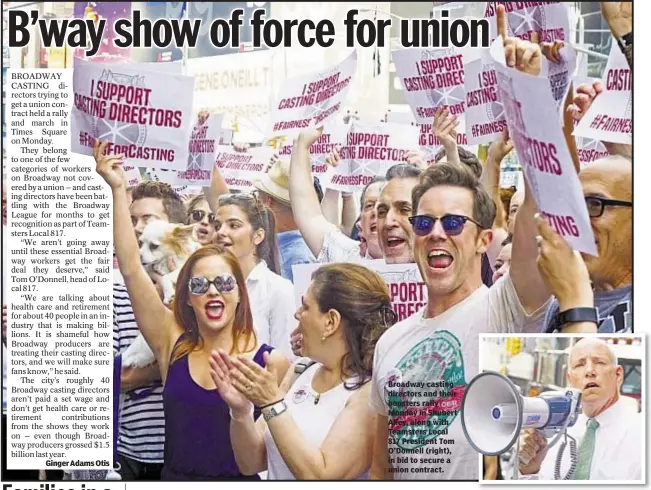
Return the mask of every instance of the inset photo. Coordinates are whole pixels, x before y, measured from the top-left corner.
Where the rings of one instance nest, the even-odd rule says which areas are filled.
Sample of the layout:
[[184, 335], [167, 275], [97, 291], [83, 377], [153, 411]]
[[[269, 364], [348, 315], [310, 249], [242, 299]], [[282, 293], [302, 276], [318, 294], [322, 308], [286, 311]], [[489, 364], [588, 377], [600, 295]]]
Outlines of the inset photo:
[[645, 483], [645, 416], [642, 412], [644, 393], [645, 339], [641, 336], [530, 336], [482, 335], [480, 341], [480, 373], [468, 382], [462, 403], [461, 420], [464, 434], [472, 447], [480, 453], [481, 482], [512, 481], [546, 482], [560, 480], [581, 482], [586, 480], [613, 483]]

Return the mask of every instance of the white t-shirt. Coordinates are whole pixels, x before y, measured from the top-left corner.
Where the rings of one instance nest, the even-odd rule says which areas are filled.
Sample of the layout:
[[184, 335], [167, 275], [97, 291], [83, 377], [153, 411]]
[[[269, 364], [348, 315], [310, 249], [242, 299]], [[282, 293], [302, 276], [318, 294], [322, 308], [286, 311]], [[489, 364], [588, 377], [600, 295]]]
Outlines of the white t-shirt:
[[259, 343], [264, 343], [277, 349], [291, 361], [294, 357], [291, 347], [291, 332], [297, 327], [297, 322], [294, 316], [296, 309], [293, 284], [288, 280], [270, 270], [264, 261], [260, 261], [249, 274], [246, 280], [247, 289], [254, 326]]
[[321, 249], [317, 258], [317, 262], [323, 264], [332, 263], [347, 262], [358, 263], [371, 257], [367, 255], [366, 258], [360, 254], [360, 242], [354, 240], [344, 234], [333, 224], [332, 229], [326, 233]]
[[508, 273], [489, 289], [483, 285], [469, 297], [437, 317], [430, 319], [423, 319], [424, 309], [390, 328], [379, 340], [375, 352], [370, 407], [375, 412], [388, 417], [390, 470], [394, 479], [459, 480], [478, 480], [479, 454], [471, 448], [463, 433], [459, 414], [466, 384], [478, 373], [479, 333], [520, 332], [533, 321], [541, 325], [546, 307], [527, 317], [520, 303]]
[[[638, 481], [642, 479], [642, 449], [644, 442], [643, 420], [641, 415], [629, 407], [621, 398], [617, 402], [595, 418], [599, 425], [595, 434], [595, 444], [590, 473], [590, 480], [609, 480]], [[556, 444], [550, 448], [541, 465], [539, 480], [553, 480], [556, 460], [563, 438]], [[587, 428], [588, 417], [582, 413], [573, 427], [568, 428], [568, 434], [576, 440], [577, 452]], [[560, 477], [564, 478], [570, 467], [570, 448], [569, 443], [564, 450], [561, 458]]]
[[[285, 397], [288, 412], [292, 417], [302, 436], [312, 447], [320, 448], [337, 418], [344, 409], [350, 397], [355, 394], [357, 390], [347, 390], [342, 383], [328, 391], [319, 395], [312, 389], [312, 381], [315, 374], [321, 365], [317, 363], [309, 368], [297, 378]], [[268, 480], [292, 480], [296, 479], [285, 463], [275, 443], [267, 426], [264, 435], [266, 449], [268, 473]], [[316, 399], [319, 403], [314, 403]]]

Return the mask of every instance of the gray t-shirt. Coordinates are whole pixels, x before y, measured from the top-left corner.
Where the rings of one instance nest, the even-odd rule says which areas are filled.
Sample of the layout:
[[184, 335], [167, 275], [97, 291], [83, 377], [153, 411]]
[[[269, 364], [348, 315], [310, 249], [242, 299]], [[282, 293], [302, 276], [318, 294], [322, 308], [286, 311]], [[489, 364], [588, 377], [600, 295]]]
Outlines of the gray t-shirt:
[[[614, 290], [594, 293], [594, 299], [595, 305], [598, 311], [599, 322], [598, 333], [633, 333], [632, 305], [632, 285]], [[559, 310], [558, 302], [554, 299], [547, 311], [544, 324], [545, 326], [543, 332], [549, 333], [553, 333], [552, 326], [552, 321]]]

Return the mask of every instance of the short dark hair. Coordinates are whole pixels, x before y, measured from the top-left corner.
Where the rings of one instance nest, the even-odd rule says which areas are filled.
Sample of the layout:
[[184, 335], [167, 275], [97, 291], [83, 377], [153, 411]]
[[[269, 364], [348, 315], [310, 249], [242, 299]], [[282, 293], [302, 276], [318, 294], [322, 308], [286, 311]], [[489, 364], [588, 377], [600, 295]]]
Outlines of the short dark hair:
[[[458, 154], [460, 162], [465, 165], [469, 167], [478, 179], [481, 178], [482, 172], [482, 165], [478, 158], [475, 154], [468, 150], [462, 147], [458, 147]], [[436, 154], [434, 159], [437, 164], [442, 158], [446, 156], [446, 151], [443, 147]]]
[[474, 173], [467, 166], [461, 166], [445, 162], [440, 163], [428, 168], [422, 175], [418, 184], [412, 191], [412, 211], [415, 215], [420, 199], [429, 189], [440, 186], [454, 186], [464, 188], [470, 190], [473, 195], [473, 214], [472, 218], [478, 222], [483, 229], [491, 229], [496, 215], [496, 205], [483, 187]]
[[367, 191], [369, 187], [377, 183], [379, 183], [386, 182], [387, 178], [380, 176], [374, 176], [364, 188], [362, 191], [360, 199], [360, 209], [362, 209], [363, 211], [365, 196]]
[[186, 208], [183, 199], [172, 188], [169, 184], [158, 181], [147, 181], [139, 184], [132, 190], [132, 202], [146, 198], [162, 199], [163, 206], [170, 223], [181, 223], [185, 224], [186, 218]]
[[398, 164], [393, 166], [389, 168], [386, 174], [386, 180], [390, 181], [396, 178], [402, 179], [411, 178], [416, 178], [421, 177], [422, 171], [412, 165], [404, 163], [406, 164]]
[[323, 202], [322, 201], [324, 197], [324, 193], [321, 186], [319, 179], [315, 176], [313, 180], [314, 182], [314, 188], [318, 198], [319, 202]]

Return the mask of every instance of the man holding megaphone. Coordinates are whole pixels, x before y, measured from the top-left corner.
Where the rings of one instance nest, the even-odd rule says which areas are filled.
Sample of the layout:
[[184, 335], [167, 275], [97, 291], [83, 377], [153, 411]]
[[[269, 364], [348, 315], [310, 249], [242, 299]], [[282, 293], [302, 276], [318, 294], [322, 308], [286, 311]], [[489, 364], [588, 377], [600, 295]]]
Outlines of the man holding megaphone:
[[[575, 459], [572, 480], [641, 480], [642, 428], [641, 416], [626, 405], [619, 395], [620, 388], [623, 381], [623, 368], [618, 365], [616, 356], [608, 344], [602, 340], [592, 337], [582, 339], [574, 345], [569, 356], [567, 377], [569, 386], [582, 391], [582, 413], [575, 424], [567, 431], [577, 442], [576, 456], [572, 458], [569, 451], [563, 451], [560, 467], [560, 475], [566, 475]], [[539, 479], [554, 479], [559, 445], [549, 448], [547, 440], [536, 429], [526, 429], [520, 438], [520, 472], [524, 475], [537, 475]]]

